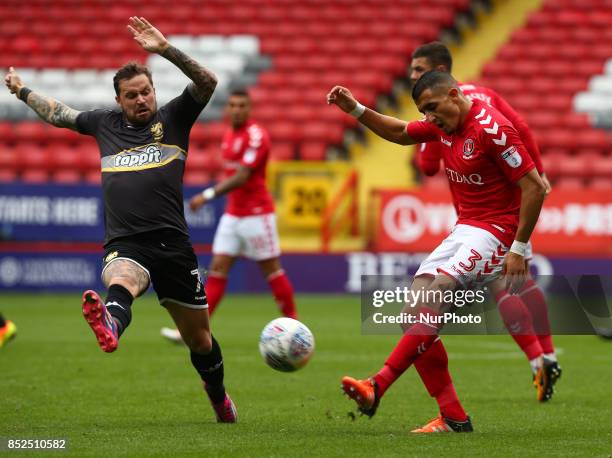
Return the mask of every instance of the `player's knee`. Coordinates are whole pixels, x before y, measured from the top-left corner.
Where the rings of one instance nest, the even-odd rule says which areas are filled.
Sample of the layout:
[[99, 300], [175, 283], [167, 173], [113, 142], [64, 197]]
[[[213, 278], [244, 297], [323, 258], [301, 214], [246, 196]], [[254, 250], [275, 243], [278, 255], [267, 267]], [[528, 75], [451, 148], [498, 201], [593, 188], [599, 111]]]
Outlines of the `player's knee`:
[[186, 339], [186, 343], [192, 352], [204, 355], [210, 353], [212, 349], [212, 338], [210, 332], [203, 332], [191, 337]]

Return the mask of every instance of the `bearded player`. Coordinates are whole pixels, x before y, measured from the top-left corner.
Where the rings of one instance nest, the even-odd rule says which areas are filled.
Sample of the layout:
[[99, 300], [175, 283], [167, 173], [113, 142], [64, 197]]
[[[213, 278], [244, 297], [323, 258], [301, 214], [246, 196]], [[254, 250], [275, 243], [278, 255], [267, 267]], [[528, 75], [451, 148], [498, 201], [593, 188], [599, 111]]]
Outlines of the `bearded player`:
[[[230, 125], [224, 134], [221, 147], [225, 171], [225, 180], [192, 197], [190, 206], [193, 212], [215, 198], [227, 193], [227, 205], [216, 232], [212, 249], [213, 255], [206, 284], [206, 291], [209, 307], [209, 315], [213, 313], [224, 295], [230, 270], [239, 256], [255, 261], [268, 283], [282, 315], [286, 317], [298, 319], [292, 284], [282, 268], [280, 260], [280, 248], [273, 200], [266, 186], [266, 169], [270, 148], [270, 139], [267, 131], [250, 117], [251, 103], [248, 93], [244, 90], [234, 90], [230, 95], [226, 107]], [[176, 342], [182, 341], [180, 335], [175, 329], [163, 328], [161, 332], [164, 337]]]

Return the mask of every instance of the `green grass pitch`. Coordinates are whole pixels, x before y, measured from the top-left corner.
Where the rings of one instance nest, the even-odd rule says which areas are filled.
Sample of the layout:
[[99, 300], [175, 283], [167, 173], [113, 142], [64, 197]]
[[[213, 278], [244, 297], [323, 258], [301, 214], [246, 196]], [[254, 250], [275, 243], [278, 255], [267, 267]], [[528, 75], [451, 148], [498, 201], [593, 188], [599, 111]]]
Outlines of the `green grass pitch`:
[[[411, 368], [388, 392], [374, 418], [354, 416], [354, 404], [340, 394], [340, 378], [347, 374], [362, 378], [378, 370], [399, 336], [361, 336], [359, 297], [298, 295], [301, 318], [313, 331], [317, 343], [314, 357], [303, 370], [289, 374], [273, 371], [264, 364], [258, 352], [258, 337], [263, 326], [277, 314], [270, 295], [227, 295], [213, 320], [213, 330], [222, 347], [226, 366], [226, 385], [237, 405], [240, 423], [233, 425], [217, 424], [184, 348], [161, 340], [159, 327], [171, 324], [169, 317], [150, 295], [135, 301], [132, 322], [115, 354], [103, 354], [80, 313], [80, 294], [0, 295], [0, 311], [18, 324], [18, 337], [0, 351], [0, 438], [68, 438], [68, 455], [79, 456], [391, 456], [610, 456], [612, 452], [612, 417], [611, 413], [612, 343], [592, 336], [560, 336], [555, 339], [564, 373], [551, 403], [537, 404], [527, 362], [508, 336], [450, 336], [445, 339], [456, 388], [477, 430], [474, 434], [412, 435], [408, 431], [434, 417], [438, 410]], [[23, 452], [0, 451], [0, 455], [23, 456]], [[24, 454], [39, 456], [51, 454], [38, 451]]]

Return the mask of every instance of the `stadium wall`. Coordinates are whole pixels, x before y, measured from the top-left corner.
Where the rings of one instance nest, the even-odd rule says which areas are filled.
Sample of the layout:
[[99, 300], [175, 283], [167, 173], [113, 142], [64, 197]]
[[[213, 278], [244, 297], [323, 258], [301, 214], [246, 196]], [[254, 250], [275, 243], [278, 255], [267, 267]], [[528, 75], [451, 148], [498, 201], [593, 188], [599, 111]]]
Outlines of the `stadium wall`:
[[[388, 253], [354, 252], [355, 253], [327, 254], [286, 253], [283, 257], [283, 267], [291, 279], [296, 291], [306, 293], [359, 293], [362, 275], [397, 275], [414, 273], [420, 262], [426, 257], [427, 253]], [[26, 252], [13, 250], [0, 252], [0, 292], [33, 291], [80, 291], [94, 287], [99, 290], [104, 289], [100, 280], [102, 252]], [[562, 275], [575, 276], [587, 274], [610, 275], [612, 271], [612, 258], [548, 257], [536, 254], [533, 264], [536, 271], [545, 275]], [[230, 276], [228, 287], [229, 291], [246, 293], [268, 291], [268, 286], [262, 277], [256, 264], [252, 262], [242, 261], [236, 264]], [[207, 266], [211, 258], [210, 254], [198, 254], [200, 266]]]
[[[76, 186], [11, 184], [1, 186], [0, 202], [0, 292], [14, 291], [81, 290], [93, 287], [102, 289], [100, 277], [102, 256], [103, 208], [99, 187], [86, 185]], [[374, 220], [377, 224], [372, 235], [370, 251], [325, 254], [317, 253], [284, 253], [283, 265], [298, 292], [318, 292], [349, 293], [358, 292], [361, 275], [392, 275], [413, 273], [429, 251], [435, 247], [452, 226], [454, 214], [446, 190], [435, 192], [383, 190], [380, 196]], [[600, 194], [583, 195], [574, 192], [567, 196], [556, 190], [557, 196], [549, 197], [534, 238], [536, 256], [533, 263], [539, 273], [550, 275], [612, 274], [612, 206], [608, 197]], [[185, 211], [201, 266], [208, 266], [210, 259], [210, 246], [217, 223], [223, 211], [223, 201], [218, 199], [195, 214]], [[230, 276], [229, 291], [250, 292], [267, 291], [268, 285], [261, 277], [257, 265], [251, 262], [238, 262]], [[185, 196], [189, 197], [202, 189], [186, 187]]]

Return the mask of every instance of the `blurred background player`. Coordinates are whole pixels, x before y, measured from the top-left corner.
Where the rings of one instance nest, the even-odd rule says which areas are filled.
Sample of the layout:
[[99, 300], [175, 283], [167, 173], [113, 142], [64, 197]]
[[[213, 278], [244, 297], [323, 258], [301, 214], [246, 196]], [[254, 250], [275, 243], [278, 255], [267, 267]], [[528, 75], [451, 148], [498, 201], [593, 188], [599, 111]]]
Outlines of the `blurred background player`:
[[[221, 147], [226, 179], [194, 196], [190, 202], [191, 210], [195, 211], [216, 197], [228, 193], [227, 206], [217, 228], [212, 249], [213, 255], [205, 287], [211, 316], [224, 295], [227, 283], [227, 277], [238, 256], [256, 261], [269, 286], [283, 316], [298, 319], [292, 284], [282, 268], [280, 260], [280, 248], [273, 200], [266, 186], [266, 169], [270, 148], [270, 139], [266, 130], [250, 118], [251, 104], [248, 93], [244, 90], [234, 90], [229, 97], [226, 108], [231, 125], [224, 134]], [[174, 341], [180, 341], [182, 336], [175, 330], [162, 327], [162, 335]]]
[[[547, 401], [552, 397], [555, 383], [561, 375], [561, 368], [558, 363], [551, 335], [545, 294], [530, 275], [519, 294], [522, 301], [507, 297], [501, 297], [498, 301], [498, 307], [503, 320], [511, 334], [530, 362], [532, 372], [535, 377], [543, 361], [546, 380], [543, 387], [536, 384], [538, 401]], [[469, 84], [459, 83], [459, 87], [469, 100], [481, 100], [497, 109], [513, 124], [532, 159], [549, 193], [551, 188], [543, 169], [539, 148], [532, 133], [524, 119], [498, 94], [490, 88]], [[416, 48], [412, 55], [410, 70], [410, 78], [413, 85], [427, 71], [436, 70], [450, 73], [452, 69], [452, 57], [448, 48], [442, 42], [431, 42]], [[417, 146], [417, 163], [420, 170], [427, 176], [434, 176], [440, 169], [443, 144], [439, 142], [429, 142]], [[533, 258], [530, 241], [525, 259], [528, 263]], [[532, 326], [538, 337], [524, 333], [525, 329]], [[456, 207], [456, 199], [453, 193], [453, 200]], [[420, 365], [414, 364], [418, 371]]]
[[2, 347], [12, 339], [16, 336], [17, 329], [14, 323], [10, 320], [6, 320], [0, 312], [0, 348]]
[[212, 96], [218, 81], [215, 75], [169, 43], [161, 32], [144, 18], [130, 17], [128, 28], [136, 42], [148, 52], [159, 54], [178, 67], [192, 81], [182, 93], [158, 110], [150, 69], [134, 63], [125, 64], [116, 74], [113, 80], [117, 102], [121, 110], [96, 110], [79, 112], [58, 101], [41, 95], [24, 86], [19, 76], [12, 67], [5, 79], [6, 86], [45, 121], [57, 127], [65, 127], [96, 138], [101, 153], [102, 181], [105, 209], [105, 231], [103, 281], [109, 291], [105, 302], [91, 289], [83, 293], [83, 313], [102, 350], [106, 352], [115, 352], [120, 337], [131, 322], [131, 306], [134, 299], [144, 293], [152, 282], [160, 303], [168, 310], [190, 349], [191, 362], [199, 375], [219, 422], [233, 423], [237, 420], [236, 409], [224, 386], [224, 366], [220, 346], [211, 334], [205, 293], [198, 270], [197, 260], [190, 242], [183, 209], [182, 181], [191, 127]]
[[[425, 120], [408, 123], [389, 116], [382, 115], [361, 105], [346, 88], [335, 86], [328, 95], [328, 103], [337, 105], [382, 138], [403, 145], [437, 141], [444, 142], [443, 156], [446, 167], [455, 173], [449, 175], [449, 183], [456, 197], [460, 211], [457, 224], [452, 232], [420, 265], [411, 288], [423, 292], [452, 291], [458, 286], [486, 281], [496, 298], [507, 297], [522, 286], [526, 270], [525, 255], [526, 245], [537, 222], [545, 194], [545, 187], [512, 124], [493, 108], [481, 101], [468, 99], [459, 89], [456, 81], [447, 72], [431, 71], [424, 74], [413, 87], [412, 96]], [[420, 373], [427, 390], [435, 397], [441, 414], [423, 427], [412, 431], [418, 433], [457, 432], [472, 432], [472, 425], [456, 394], [448, 368], [447, 356], [438, 334], [444, 323], [437, 319], [452, 307], [434, 299], [417, 304], [407, 304], [406, 313], [419, 305], [416, 323], [408, 327], [379, 372], [373, 377], [361, 381], [347, 376], [342, 379], [342, 388], [364, 414], [373, 416], [386, 390], [414, 363], [431, 351], [440, 355], [428, 361], [433, 364], [446, 359], [446, 364], [435, 370], [436, 377], [429, 377], [435, 368], [423, 366]], [[476, 184], [455, 177], [478, 177]], [[498, 126], [494, 133], [490, 128], [494, 125]]]

